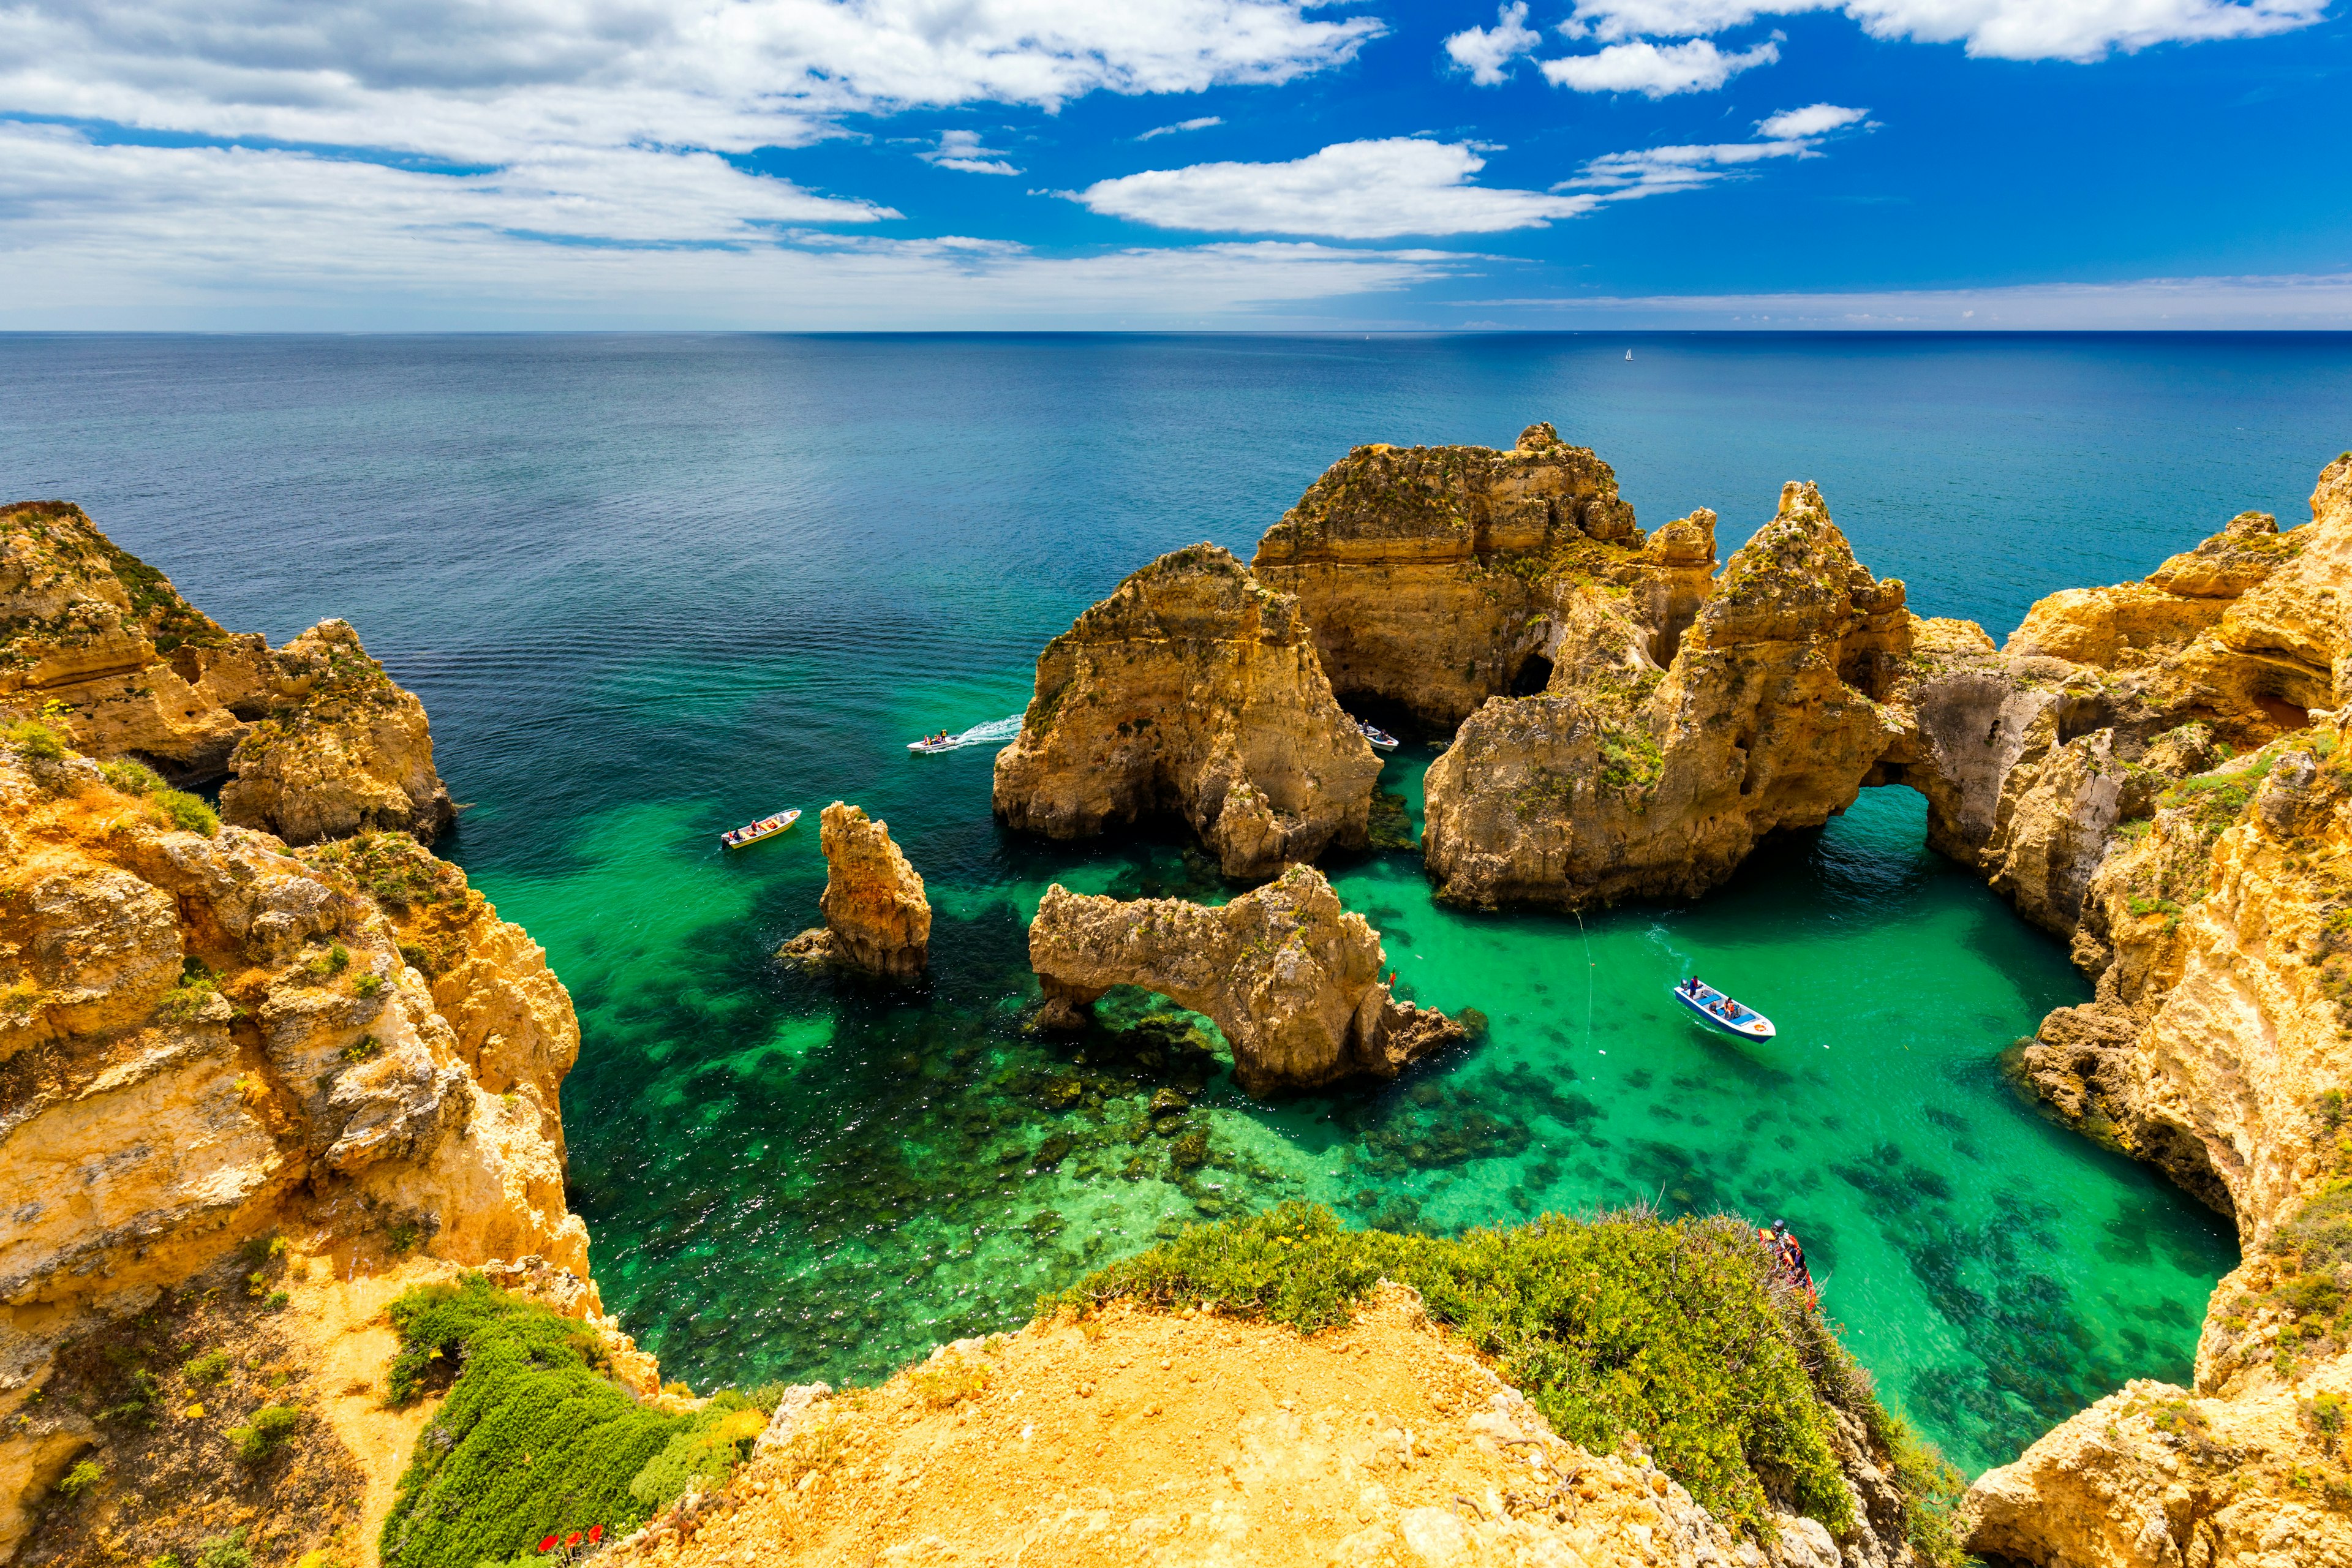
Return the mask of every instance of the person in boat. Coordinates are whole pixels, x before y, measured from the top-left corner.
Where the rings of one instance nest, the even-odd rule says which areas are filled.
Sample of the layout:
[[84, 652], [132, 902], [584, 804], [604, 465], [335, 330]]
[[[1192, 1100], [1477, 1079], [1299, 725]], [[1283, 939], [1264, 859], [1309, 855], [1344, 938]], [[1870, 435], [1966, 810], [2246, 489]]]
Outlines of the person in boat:
[[1809, 1298], [1817, 1299], [1818, 1291], [1810, 1273], [1803, 1249], [1783, 1219], [1775, 1219], [1771, 1233], [1773, 1247], [1785, 1274], [1791, 1283], [1805, 1291]]

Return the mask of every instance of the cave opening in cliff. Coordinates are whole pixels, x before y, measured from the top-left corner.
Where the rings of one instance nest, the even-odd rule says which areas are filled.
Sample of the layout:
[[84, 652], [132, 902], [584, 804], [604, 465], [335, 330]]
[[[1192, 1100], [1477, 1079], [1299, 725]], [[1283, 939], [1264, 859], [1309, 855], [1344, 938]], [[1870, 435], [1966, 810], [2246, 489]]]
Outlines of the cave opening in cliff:
[[1540, 695], [1547, 689], [1553, 672], [1553, 662], [1540, 653], [1529, 655], [1519, 666], [1512, 678], [1509, 688], [1509, 695], [1515, 698]]

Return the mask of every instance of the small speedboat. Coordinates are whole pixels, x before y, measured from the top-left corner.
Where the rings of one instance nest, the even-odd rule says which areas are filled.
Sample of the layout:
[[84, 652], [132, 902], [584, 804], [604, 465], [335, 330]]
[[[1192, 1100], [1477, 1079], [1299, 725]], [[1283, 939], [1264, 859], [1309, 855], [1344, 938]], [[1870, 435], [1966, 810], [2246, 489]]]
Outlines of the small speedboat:
[[740, 847], [782, 832], [793, 826], [803, 813], [797, 807], [775, 814], [738, 828], [720, 834], [719, 838], [723, 848]]
[[1753, 1009], [1742, 1005], [1725, 994], [1693, 979], [1672, 988], [1676, 1000], [1708, 1025], [1742, 1038], [1759, 1040], [1774, 1038], [1777, 1031], [1770, 1020]]
[[961, 743], [959, 737], [947, 736], [943, 737], [928, 737], [922, 740], [907, 743], [907, 748], [912, 752], [922, 754], [933, 754], [958, 749]]
[[1357, 720], [1357, 726], [1366, 740], [1374, 749], [1381, 751], [1393, 751], [1400, 743], [1395, 737], [1366, 721]]

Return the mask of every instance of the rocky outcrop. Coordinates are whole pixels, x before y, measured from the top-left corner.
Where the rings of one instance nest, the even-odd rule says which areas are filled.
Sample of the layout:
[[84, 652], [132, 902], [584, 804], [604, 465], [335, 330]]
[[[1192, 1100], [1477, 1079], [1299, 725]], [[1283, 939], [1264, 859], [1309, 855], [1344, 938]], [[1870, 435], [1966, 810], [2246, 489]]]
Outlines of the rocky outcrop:
[[1465, 1035], [1445, 1015], [1394, 1001], [1381, 975], [1386, 959], [1377, 932], [1360, 916], [1346, 910], [1320, 871], [1295, 865], [1272, 882], [1216, 909], [1169, 898], [1129, 901], [1073, 894], [1057, 884], [1049, 889], [1029, 930], [1030, 961], [1045, 985], [1047, 1026], [1076, 1025], [1083, 1008], [1117, 984], [1141, 986], [1213, 1019], [1232, 1046], [1237, 1080], [1251, 1094], [1309, 1088], [1357, 1074], [1392, 1078], [1410, 1060]]
[[1296, 600], [1262, 584], [1227, 552], [1207, 543], [1171, 553], [1132, 574], [1044, 650], [1020, 735], [995, 761], [994, 809], [1012, 826], [1060, 839], [1091, 836], [1108, 826], [1164, 814], [1186, 820], [1232, 878], [1256, 878], [1335, 846], [1362, 846], [1379, 763], [1359, 730], [1337, 704]]
[[[2067, 1121], [2153, 1163], [2236, 1221], [2247, 1258], [2214, 1292], [2190, 1388], [2137, 1383], [2067, 1422], [1972, 1489], [1966, 1509], [1974, 1549], [2037, 1563], [2092, 1568], [2352, 1561], [2341, 1501], [2352, 1489], [2339, 1434], [2352, 1385], [2352, 1342], [2342, 1330], [2352, 1271], [2343, 1090], [2352, 1075], [2352, 752], [2345, 749], [2351, 708], [2281, 732], [2333, 687], [2344, 649], [2336, 598], [2352, 574], [2352, 455], [2323, 473], [2310, 527], [2280, 537], [2249, 517], [2158, 574], [2177, 592], [2239, 593], [2184, 640], [2073, 644], [2126, 666], [2115, 686], [2163, 718], [2196, 714], [2140, 749], [2144, 807], [2126, 802], [2084, 887], [2074, 954], [2097, 984], [2092, 1003], [2054, 1011], [2011, 1066]], [[2032, 620], [2035, 648], [2061, 646], [2064, 606], [2044, 602]], [[2026, 814], [2041, 781], [2005, 788]], [[2044, 760], [2042, 779], [2060, 777], [2073, 763]]]
[[32, 502], [0, 507], [0, 713], [43, 720], [91, 757], [136, 759], [180, 784], [224, 780], [223, 811], [229, 819], [301, 844], [373, 829], [404, 830], [427, 842], [449, 825], [455, 810], [435, 770], [423, 705], [390, 680], [342, 621], [326, 621], [274, 653], [258, 635], [233, 636], [187, 603], [158, 571], [115, 545], [69, 502]]
[[89, 1443], [65, 1417], [25, 1410], [58, 1343], [100, 1315], [132, 1310], [247, 1238], [296, 1226], [375, 1257], [411, 1242], [456, 1263], [531, 1258], [585, 1281], [586, 1232], [566, 1207], [556, 1089], [578, 1047], [577, 1019], [539, 949], [466, 886], [464, 876], [403, 837], [358, 840], [298, 855], [274, 837], [230, 825], [209, 836], [165, 826], [142, 798], [119, 793], [92, 761], [0, 747], [0, 1190], [11, 1194], [0, 1247], [0, 1473], [24, 1484], [0, 1496], [0, 1556], [24, 1521], [18, 1506]]
[[428, 843], [455, 819], [455, 808], [435, 769], [427, 719], [420, 700], [394, 683], [344, 622], [327, 620], [272, 656], [277, 676], [269, 713], [248, 729], [229, 759], [232, 776], [221, 790], [221, 814], [229, 821], [271, 832], [290, 843], [306, 844], [372, 831], [404, 831]]
[[829, 871], [821, 906], [827, 923], [802, 933], [779, 950], [779, 957], [808, 963], [838, 963], [903, 979], [918, 977], [926, 967], [931, 915], [923, 880], [892, 840], [886, 822], [868, 818], [862, 808], [835, 801], [821, 814], [821, 841]]
[[1642, 573], [1643, 538], [1609, 467], [1588, 449], [1567, 445], [1549, 424], [1530, 426], [1508, 452], [1476, 447], [1359, 447], [1328, 470], [1259, 542], [1251, 567], [1260, 583], [1297, 597], [1332, 687], [1341, 697], [1370, 696], [1400, 705], [1432, 724], [1452, 727], [1486, 700], [1528, 681], [1539, 689], [1549, 668], [1549, 642], [1561, 587], [1580, 574], [1639, 574], [1659, 637], [1670, 642], [1687, 623], [1713, 565], [1712, 541], [1678, 533]]
[[[1691, 896], [1722, 880], [1768, 832], [1819, 825], [1847, 806], [1902, 728], [1886, 706], [1908, 654], [1912, 626], [1900, 582], [1877, 580], [1859, 565], [1812, 485], [1786, 486], [1779, 515], [1734, 555], [1663, 669], [1651, 657], [1657, 629], [1604, 586], [1563, 590], [1561, 630], [1549, 687], [1541, 696], [1488, 700], [1427, 773], [1426, 862], [1444, 898], [1482, 906], [1508, 901], [1572, 906], [1633, 896]], [[1714, 520], [1696, 513], [1682, 526], [1693, 557]]]

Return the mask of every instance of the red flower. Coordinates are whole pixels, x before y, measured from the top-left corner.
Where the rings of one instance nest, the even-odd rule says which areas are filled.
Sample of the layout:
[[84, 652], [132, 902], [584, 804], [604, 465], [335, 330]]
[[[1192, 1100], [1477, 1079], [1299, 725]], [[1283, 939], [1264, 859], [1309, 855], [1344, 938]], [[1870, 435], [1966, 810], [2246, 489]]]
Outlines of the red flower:
[[537, 1551], [543, 1553], [551, 1550], [556, 1546], [558, 1538], [555, 1534], [550, 1533], [538, 1543]]
[[573, 1531], [567, 1538], [564, 1543], [567, 1548], [576, 1546], [581, 1543], [583, 1537], [580, 1531]]
[[591, 1527], [587, 1534], [588, 1541], [592, 1543], [600, 1542], [604, 1528], [599, 1524]]

